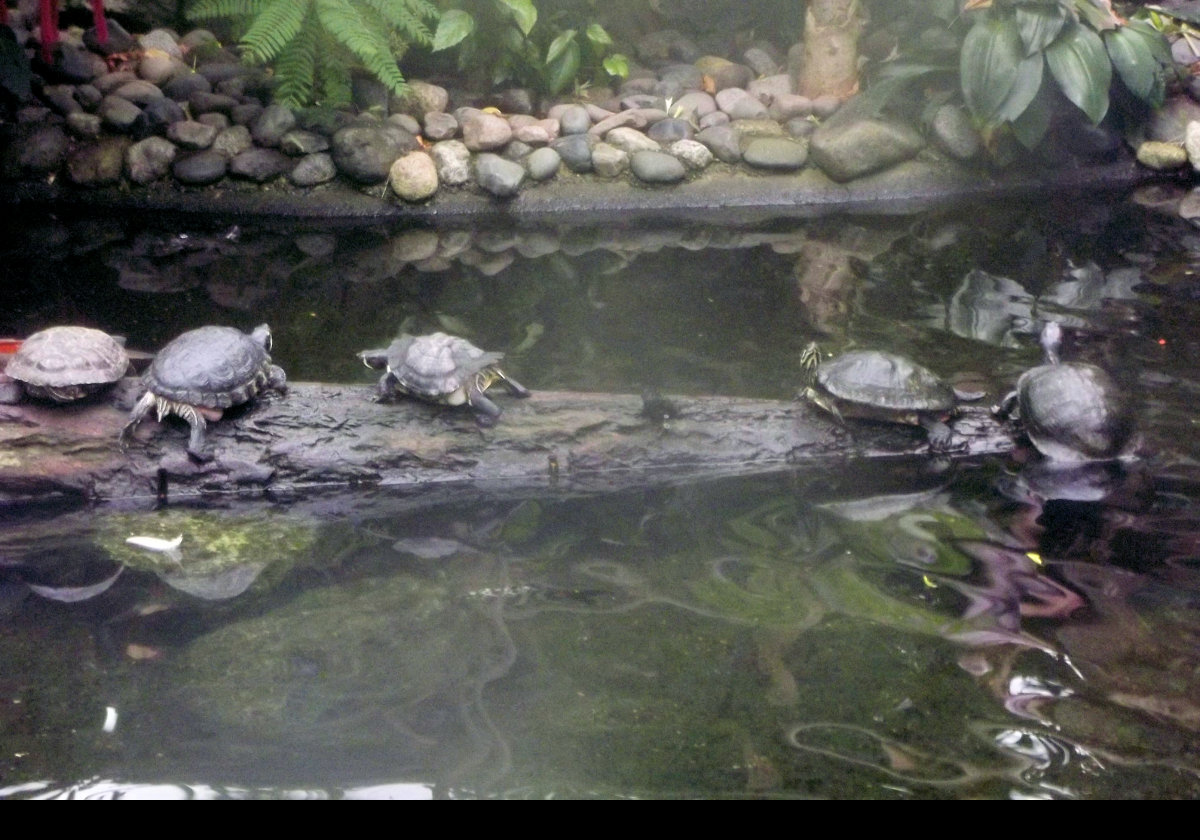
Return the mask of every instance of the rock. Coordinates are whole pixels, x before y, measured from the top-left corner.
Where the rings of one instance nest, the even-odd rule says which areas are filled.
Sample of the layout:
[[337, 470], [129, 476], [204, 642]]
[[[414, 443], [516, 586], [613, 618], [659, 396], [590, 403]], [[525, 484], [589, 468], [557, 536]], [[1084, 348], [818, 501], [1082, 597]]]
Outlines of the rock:
[[[225, 114], [214, 112], [197, 115], [196, 121], [205, 125], [211, 126], [219, 131], [222, 131], [230, 127], [233, 123], [229, 116]], [[238, 124], [244, 127], [246, 124]]]
[[538, 123], [527, 125], [514, 129], [513, 135], [516, 140], [531, 146], [546, 146], [557, 134], [552, 134], [549, 128], [545, 123], [550, 121], [539, 121]]
[[505, 198], [516, 195], [525, 176], [525, 168], [519, 164], [505, 159], [495, 154], [485, 153], [477, 156], [475, 163], [475, 178], [480, 187], [495, 196]]
[[242, 124], [228, 127], [218, 132], [211, 145], [212, 150], [220, 153], [227, 158], [231, 158], [245, 151], [254, 145], [248, 128]]
[[922, 138], [916, 131], [906, 125], [874, 119], [854, 119], [824, 122], [812, 135], [809, 151], [813, 163], [835, 181], [844, 182], [881, 170], [914, 156], [924, 145]]
[[280, 139], [279, 148], [283, 153], [295, 157], [327, 151], [330, 147], [330, 141], [325, 135], [301, 129], [292, 129], [284, 134]]
[[87, 83], [106, 71], [104, 60], [99, 55], [71, 44], [61, 42], [54, 55], [52, 63], [49, 67], [41, 64], [40, 60], [35, 60], [35, 66], [48, 81], [75, 84]]
[[780, 171], [792, 171], [803, 167], [807, 159], [807, 145], [789, 138], [779, 137], [755, 137], [746, 143], [742, 156], [744, 162], [756, 168]]
[[193, 93], [212, 93], [211, 83], [205, 77], [197, 73], [189, 71], [188, 73], [174, 76], [162, 86], [163, 93], [171, 99], [177, 101], [187, 101]]
[[1190, 223], [1196, 226], [1200, 226], [1200, 187], [1190, 189], [1179, 203], [1178, 212], [1179, 216]]
[[632, 109], [614, 114], [595, 123], [589, 131], [590, 134], [598, 138], [605, 138], [608, 133], [616, 128], [631, 127], [640, 130], [644, 129], [651, 124], [667, 117], [666, 111], [659, 109]]
[[228, 174], [259, 183], [265, 183], [293, 170], [293, 162], [289, 157], [276, 149], [255, 147], [246, 150], [229, 159]]
[[642, 150], [661, 151], [661, 145], [640, 131], [627, 127], [620, 127], [609, 131], [605, 137], [605, 142], [629, 154]]
[[620, 99], [620, 106], [622, 110], [652, 109], [666, 111], [666, 103], [665, 98], [654, 94], [634, 94]]
[[410, 134], [416, 136], [421, 134], [421, 125], [415, 117], [404, 113], [391, 114], [387, 119], [388, 123], [398, 126]]
[[431, 111], [424, 115], [424, 128], [423, 133], [426, 139], [432, 141], [448, 140], [456, 137], [459, 131], [459, 125], [457, 120], [453, 115], [439, 111]]
[[792, 91], [790, 78], [785, 74], [776, 74], [752, 80], [745, 88], [748, 93], [766, 105], [770, 104], [781, 97], [797, 95]]
[[66, 127], [73, 136], [83, 139], [97, 139], [102, 133], [102, 121], [98, 115], [80, 111], [66, 116]]
[[637, 42], [635, 48], [636, 54], [641, 61], [651, 66], [660, 65], [671, 61], [693, 63], [700, 57], [700, 50], [692, 40], [678, 31], [671, 29], [665, 29], [645, 34]]
[[731, 62], [716, 66], [708, 75], [713, 79], [714, 86], [717, 91], [727, 88], [745, 88], [755, 77], [753, 70], [745, 65]]
[[707, 147], [718, 160], [730, 164], [739, 162], [741, 158], [741, 142], [739, 133], [729, 125], [719, 125], [704, 128], [696, 135], [695, 139]]
[[1162, 107], [1152, 112], [1145, 126], [1146, 138], [1150, 140], [1168, 142], [1178, 142], [1185, 137], [1188, 122], [1200, 121], [1200, 103], [1193, 101], [1190, 97], [1177, 95], [1169, 97]]
[[1188, 154], [1180, 144], [1160, 141], [1145, 141], [1138, 146], [1136, 154], [1137, 161], [1144, 166], [1159, 171], [1167, 171], [1179, 168], [1188, 163]]
[[728, 108], [721, 108], [733, 121], [744, 120], [764, 120], [769, 118], [768, 108], [758, 99], [747, 94], [747, 95], [734, 101]]
[[229, 119], [235, 124], [249, 126], [257, 119], [264, 109], [260, 103], [256, 102], [244, 102], [238, 104], [231, 108], [228, 114]]
[[703, 73], [694, 63], [677, 63], [667, 65], [660, 70], [658, 76], [660, 83], [676, 87], [683, 92], [700, 92], [703, 85]]
[[692, 117], [698, 120], [703, 117], [717, 110], [716, 102], [711, 95], [703, 91], [691, 91], [686, 93], [673, 102], [669, 110], [671, 114], [684, 118]]
[[272, 148], [278, 147], [283, 136], [296, 126], [296, 116], [289, 108], [278, 104], [270, 104], [249, 124], [251, 135], [257, 145]]
[[162, 52], [176, 59], [184, 58], [184, 52], [178, 42], [177, 36], [169, 30], [161, 28], [156, 28], [138, 37], [137, 44], [143, 52], [154, 51]]
[[125, 174], [135, 184], [143, 185], [162, 179], [168, 175], [179, 149], [164, 137], [152, 136], [130, 145], [125, 154]]
[[17, 152], [17, 160], [22, 172], [31, 175], [41, 175], [58, 171], [65, 161], [70, 147], [70, 140], [60, 126], [54, 125], [46, 125], [35, 129], [30, 133], [21, 137], [14, 146]]
[[720, 110], [716, 110], [700, 118], [698, 125], [700, 130], [718, 126], [728, 126], [731, 122], [729, 115]]
[[601, 177], [614, 178], [625, 172], [629, 165], [630, 155], [624, 150], [603, 141], [596, 144], [592, 150], [592, 161], [593, 171]]
[[176, 76], [190, 74], [190, 68], [180, 58], [172, 56], [163, 50], [152, 49], [145, 52], [138, 63], [137, 74], [139, 78], [160, 88]]
[[806, 117], [796, 117], [787, 121], [784, 126], [785, 131], [788, 135], [797, 139], [807, 139], [813, 134], [818, 125], [814, 120]]
[[548, 180], [556, 175], [562, 163], [561, 157], [554, 149], [546, 147], [535, 150], [525, 159], [525, 166], [530, 177], [535, 180], [540, 181]]
[[82, 106], [75, 98], [74, 94], [75, 86], [69, 85], [53, 85], [45, 87], [42, 91], [42, 97], [51, 107], [56, 112], [63, 115], [67, 115], [84, 110]]
[[396, 126], [381, 124], [349, 126], [338, 131], [333, 135], [331, 143], [331, 154], [339, 170], [353, 180], [366, 184], [379, 183], [387, 179], [393, 162], [403, 154], [421, 148], [416, 138]]
[[146, 119], [149, 130], [154, 133], [164, 134], [169, 125], [186, 119], [186, 114], [182, 107], [175, 101], [166, 97], [162, 97], [148, 103], [143, 109], [143, 113]]
[[505, 114], [532, 114], [534, 110], [534, 100], [532, 92], [525, 88], [509, 88], [500, 92], [497, 101], [498, 108]]
[[512, 129], [507, 120], [499, 116], [479, 111], [470, 111], [460, 119], [464, 144], [473, 152], [488, 151], [499, 149], [506, 145], [512, 138]]
[[981, 153], [983, 146], [982, 139], [963, 108], [957, 105], [945, 104], [936, 109], [930, 125], [930, 130], [938, 146], [955, 159], [965, 161], [974, 159]]
[[188, 96], [188, 105], [193, 116], [212, 111], [223, 113], [229, 115], [234, 107], [240, 103], [235, 98], [219, 93], [196, 90]]
[[557, 116], [560, 126], [561, 135], [583, 134], [591, 128], [591, 119], [586, 108], [579, 105], [567, 105], [561, 109]]
[[681, 139], [670, 145], [667, 150], [670, 154], [677, 158], [689, 169], [695, 171], [702, 170], [711, 164], [714, 158], [713, 153], [701, 142], [690, 139]]
[[590, 132], [583, 134], [574, 134], [561, 137], [551, 143], [550, 148], [560, 155], [563, 164], [574, 173], [586, 173], [592, 171], [591, 149], [596, 140]]
[[228, 164], [226, 156], [211, 150], [205, 150], [181, 157], [177, 157], [172, 166], [172, 173], [175, 179], [186, 185], [195, 186], [202, 186], [211, 184], [220, 180], [225, 176]]
[[768, 77], [780, 73], [780, 62], [764, 48], [755, 46], [744, 51], [742, 57], [745, 65], [749, 66], [755, 75], [761, 77]]
[[429, 151], [435, 164], [440, 182], [448, 185], [455, 186], [467, 183], [471, 177], [471, 153], [464, 143], [458, 140], [446, 140], [435, 143]]
[[813, 115], [820, 119], [825, 120], [832, 116], [841, 107], [842, 101], [837, 97], [831, 94], [827, 94], [813, 98]]
[[390, 91], [382, 82], [372, 76], [356, 75], [351, 78], [351, 97], [354, 107], [361, 112], [373, 112], [381, 116], [389, 115]]
[[104, 125], [117, 132], [122, 133], [130, 132], [142, 117], [142, 111], [138, 106], [126, 99], [112, 95], [106, 95], [101, 103], [98, 112]]
[[1184, 147], [1190, 163], [1195, 171], [1200, 171], [1200, 121], [1192, 121], [1187, 124], [1185, 131]]
[[191, 120], [186, 120], [169, 125], [167, 132], [167, 138], [181, 148], [188, 150], [201, 150], [211, 147], [219, 131], [215, 127]]
[[330, 154], [319, 152], [305, 156], [298, 161], [288, 176], [289, 181], [295, 185], [301, 187], [313, 186], [331, 181], [337, 176], [337, 169]]
[[517, 139], [513, 139], [504, 148], [501, 152], [501, 156], [508, 160], [520, 162], [532, 152], [534, 147]]
[[686, 175], [686, 170], [683, 164], [675, 157], [665, 152], [659, 151], [637, 151], [630, 156], [630, 169], [639, 180], [649, 183], [666, 184], [680, 182]]
[[389, 184], [393, 192], [402, 199], [409, 202], [423, 201], [431, 197], [437, 192], [439, 184], [437, 166], [431, 156], [423, 151], [413, 151], [402, 156], [393, 163], [389, 175]]
[[407, 93], [397, 101], [391, 103], [391, 112], [402, 112], [418, 117], [429, 112], [445, 112], [449, 104], [449, 93], [444, 87], [418, 80], [409, 80]]
[[101, 44], [94, 26], [88, 28], [83, 35], [83, 43], [91, 50], [102, 55], [130, 52], [138, 47], [138, 41], [124, 29], [119, 22], [106, 16], [105, 20], [108, 37], [105, 43]]
[[98, 142], [82, 146], [69, 155], [66, 162], [66, 171], [72, 183], [84, 187], [96, 187], [109, 186], [119, 183], [124, 170], [125, 154], [131, 142], [128, 138], [122, 137], [110, 136], [101, 138]]
[[768, 115], [771, 119], [782, 122], [797, 118], [806, 118], [813, 113], [813, 101], [804, 95], [790, 94], [777, 95], [768, 106]]
[[745, 119], [731, 123], [731, 127], [736, 130], [744, 142], [753, 137], [783, 137], [785, 133], [783, 127], [772, 119], [761, 119], [755, 120]]
[[669, 117], [653, 124], [647, 129], [646, 136], [663, 146], [667, 146], [679, 140], [686, 139], [692, 139], [694, 135], [694, 130], [687, 120]]

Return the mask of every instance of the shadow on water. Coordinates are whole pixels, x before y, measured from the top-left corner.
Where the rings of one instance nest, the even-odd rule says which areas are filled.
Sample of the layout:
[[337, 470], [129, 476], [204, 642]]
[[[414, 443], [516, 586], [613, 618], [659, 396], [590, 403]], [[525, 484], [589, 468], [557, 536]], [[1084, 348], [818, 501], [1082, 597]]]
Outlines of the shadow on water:
[[1192, 410], [1200, 353], [1195, 333], [1200, 234], [1131, 203], [957, 210], [927, 217], [790, 221], [742, 227], [652, 224], [524, 229], [299, 230], [249, 225], [170, 229], [119, 219], [34, 219], [4, 232], [3, 259], [23, 281], [0, 291], [0, 333], [19, 336], [53, 323], [85, 323], [127, 335], [130, 348], [150, 350], [199, 323], [272, 324], [278, 360], [295, 380], [370, 382], [353, 353], [398, 333], [444, 329], [506, 354], [506, 367], [531, 387], [791, 398], [805, 381], [804, 348], [884, 347], [907, 354], [994, 402], [1041, 356], [1035, 337], [1046, 319], [1064, 325], [1071, 355], [1105, 365], [1140, 408], [1138, 457], [1121, 463], [1051, 470], [1020, 444], [1009, 457], [960, 462], [856, 463], [593, 495], [506, 494], [502, 483], [459, 497], [360, 491], [334, 516], [283, 504], [249, 513], [231, 506], [85, 511], [10, 509], [0, 513], [0, 797], [896, 797], [1194, 797], [1200, 794], [1200, 476]]

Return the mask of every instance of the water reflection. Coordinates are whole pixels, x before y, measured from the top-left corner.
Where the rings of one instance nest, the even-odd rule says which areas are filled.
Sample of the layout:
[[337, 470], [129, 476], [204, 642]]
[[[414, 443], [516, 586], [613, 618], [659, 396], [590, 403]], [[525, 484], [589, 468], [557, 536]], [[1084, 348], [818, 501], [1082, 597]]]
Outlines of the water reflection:
[[[158, 510], [0, 511], [0, 769], [2, 798], [389, 798], [523, 796], [937, 797], [1194, 797], [1199, 794], [1200, 502], [1191, 395], [1200, 388], [1194, 281], [1200, 238], [1115, 204], [1086, 212], [963, 212], [914, 220], [782, 223], [747, 229], [696, 224], [518, 230], [281, 230], [251, 226], [160, 232], [121, 220], [84, 224], [48, 221], [3, 246], [31, 283], [4, 290], [4, 333], [20, 335], [59, 319], [95, 323], [148, 350], [198, 322], [273, 323], [280, 360], [295, 378], [369, 382], [352, 354], [401, 330], [449, 329], [507, 353], [516, 375], [531, 386], [792, 397], [802, 379], [801, 351], [811, 341], [903, 351], [942, 373], [973, 372], [994, 400], [1041, 357], [1033, 336], [1047, 316], [1069, 327], [1077, 353], [1108, 366], [1144, 398], [1140, 460], [1051, 470], [1030, 451], [971, 463], [840, 464], [753, 477], [581, 497], [552, 490], [512, 499], [499, 482], [463, 498], [353, 494], [357, 504], [323, 506], [320, 499]], [[127, 544], [133, 535], [181, 541], [178, 558]]]

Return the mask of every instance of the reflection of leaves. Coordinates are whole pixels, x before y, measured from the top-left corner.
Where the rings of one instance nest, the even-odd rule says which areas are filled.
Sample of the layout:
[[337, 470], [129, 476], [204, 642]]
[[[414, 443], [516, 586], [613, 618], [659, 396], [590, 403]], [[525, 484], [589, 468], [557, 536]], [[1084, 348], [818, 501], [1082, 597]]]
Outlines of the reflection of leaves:
[[[728, 619], [758, 625], [807, 626], [819, 619], [823, 612], [820, 604], [807, 584], [807, 570], [790, 564], [776, 563], [764, 558], [743, 558], [736, 561], [726, 561], [722, 566], [726, 574], [715, 575], [692, 585], [692, 593], [697, 600]], [[740, 572], [741, 582], [735, 582], [732, 577], [733, 572]], [[731, 568], [735, 562], [740, 569]]]

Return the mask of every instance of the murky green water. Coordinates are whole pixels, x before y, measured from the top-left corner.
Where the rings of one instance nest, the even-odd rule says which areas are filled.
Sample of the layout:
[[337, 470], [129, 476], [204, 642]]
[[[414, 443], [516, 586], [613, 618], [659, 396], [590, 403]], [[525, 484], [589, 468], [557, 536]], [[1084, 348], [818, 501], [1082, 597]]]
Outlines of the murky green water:
[[[200, 323], [272, 324], [276, 359], [294, 380], [372, 381], [352, 355], [399, 332], [446, 329], [508, 354], [506, 368], [530, 387], [791, 398], [802, 379], [803, 348], [889, 347], [998, 396], [1040, 356], [1034, 336], [1047, 318], [1067, 327], [1071, 354], [1106, 364], [1139, 403], [1140, 459], [1067, 475], [1042, 470], [1024, 454], [969, 463], [855, 464], [590, 496], [508, 497], [500, 484], [452, 504], [361, 490], [353, 516], [322, 517], [315, 507], [190, 509], [0, 510], [0, 797], [122, 796], [773, 797], [1194, 797], [1200, 794], [1200, 484], [1193, 404], [1199, 387], [1200, 234], [1131, 203], [1038, 203], [905, 217], [711, 225], [643, 221], [503, 230], [274, 229], [177, 223], [164, 229], [125, 219], [32, 219], [4, 231], [0, 334], [21, 335], [53, 323], [87, 323], [129, 336], [129, 346], [149, 350]], [[125, 545], [128, 534], [185, 535], [180, 560]]]

